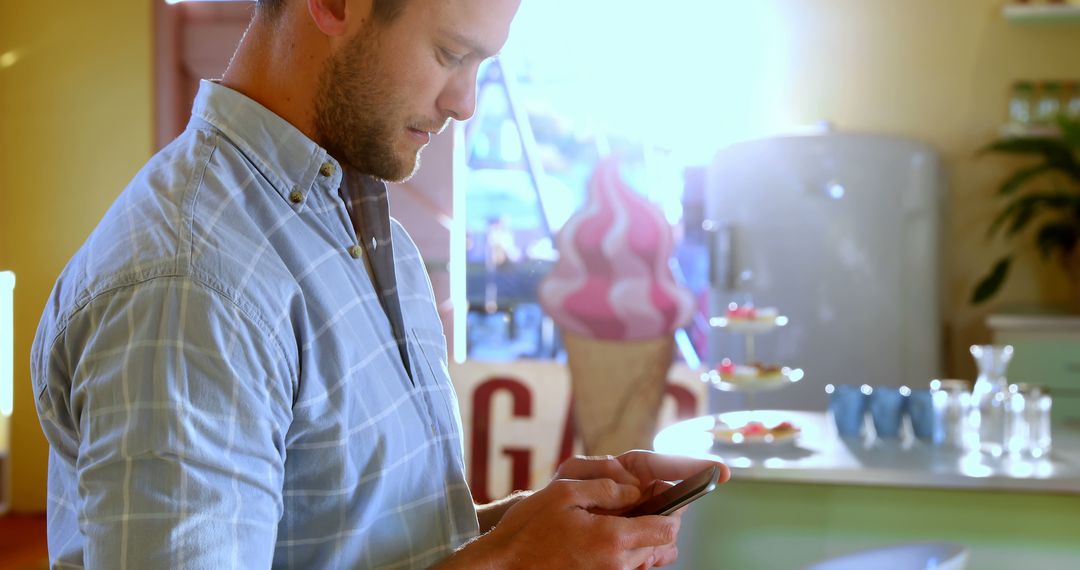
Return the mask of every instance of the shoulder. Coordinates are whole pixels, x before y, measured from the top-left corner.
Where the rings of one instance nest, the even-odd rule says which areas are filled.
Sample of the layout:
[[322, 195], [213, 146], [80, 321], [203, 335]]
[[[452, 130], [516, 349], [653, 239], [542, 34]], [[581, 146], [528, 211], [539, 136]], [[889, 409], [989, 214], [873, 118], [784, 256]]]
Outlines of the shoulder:
[[266, 229], [259, 224], [257, 210], [273, 209], [276, 196], [256, 191], [258, 170], [246, 163], [242, 154], [213, 130], [190, 128], [152, 157], [129, 183], [60, 274], [44, 311], [39, 334], [54, 337], [62, 331], [71, 317], [96, 298], [164, 278], [191, 279], [253, 313], [278, 314], [280, 307], [260, 306], [274, 301], [259, 302], [260, 296], [244, 294], [245, 288], [263, 290], [267, 281], [276, 281], [275, 291], [281, 293], [282, 283], [288, 283], [289, 273], [266, 245]]

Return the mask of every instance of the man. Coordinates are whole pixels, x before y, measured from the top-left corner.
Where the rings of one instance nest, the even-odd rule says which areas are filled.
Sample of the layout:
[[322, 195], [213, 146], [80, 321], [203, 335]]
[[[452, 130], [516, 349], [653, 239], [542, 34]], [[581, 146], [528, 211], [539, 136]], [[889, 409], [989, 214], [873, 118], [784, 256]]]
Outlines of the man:
[[457, 405], [445, 366], [445, 340], [418, 252], [401, 227], [389, 219], [383, 180], [405, 180], [416, 168], [420, 150], [450, 119], [465, 120], [474, 110], [476, 67], [503, 45], [519, 0], [269, 0], [262, 2], [222, 81], [202, 83], [187, 130], [143, 168], [60, 276], [34, 341], [32, 374], [42, 426], [50, 442], [49, 547], [54, 566], [101, 568], [368, 568], [648, 567], [673, 561], [679, 517], [613, 517], [660, 488], [709, 464], [638, 452], [614, 458], [574, 459], [561, 466], [556, 480], [539, 492], [476, 508], [465, 483]]

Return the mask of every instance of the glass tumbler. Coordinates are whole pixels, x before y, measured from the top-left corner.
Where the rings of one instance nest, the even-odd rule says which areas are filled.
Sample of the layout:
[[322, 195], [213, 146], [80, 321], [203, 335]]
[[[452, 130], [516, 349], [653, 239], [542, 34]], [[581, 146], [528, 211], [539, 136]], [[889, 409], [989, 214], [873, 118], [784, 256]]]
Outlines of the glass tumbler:
[[972, 397], [968, 387], [969, 383], [965, 380], [951, 379], [943, 379], [931, 381], [931, 391], [935, 403], [941, 406], [942, 428], [941, 442], [942, 446], [959, 450], [976, 449], [978, 445], [977, 434], [972, 430], [969, 420], [972, 408]]

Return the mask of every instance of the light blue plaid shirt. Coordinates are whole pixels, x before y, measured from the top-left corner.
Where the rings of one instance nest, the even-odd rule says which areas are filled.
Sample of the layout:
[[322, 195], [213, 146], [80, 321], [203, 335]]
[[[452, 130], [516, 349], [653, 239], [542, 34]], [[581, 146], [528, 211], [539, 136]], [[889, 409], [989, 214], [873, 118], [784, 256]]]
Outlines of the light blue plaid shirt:
[[[42, 318], [32, 352], [32, 375], [42, 427], [50, 443], [48, 541], [53, 566], [116, 569], [187, 568], [421, 568], [440, 560], [478, 532], [476, 515], [465, 480], [460, 420], [455, 395], [447, 374], [445, 339], [419, 252], [400, 225], [383, 216], [387, 236], [392, 235], [394, 278], [375, 277], [398, 295], [404, 352], [370, 278], [343, 193], [341, 167], [321, 148], [276, 115], [235, 91], [204, 81], [188, 129], [143, 168], [61, 274]], [[402, 354], [411, 359], [412, 377], [403, 365]]]

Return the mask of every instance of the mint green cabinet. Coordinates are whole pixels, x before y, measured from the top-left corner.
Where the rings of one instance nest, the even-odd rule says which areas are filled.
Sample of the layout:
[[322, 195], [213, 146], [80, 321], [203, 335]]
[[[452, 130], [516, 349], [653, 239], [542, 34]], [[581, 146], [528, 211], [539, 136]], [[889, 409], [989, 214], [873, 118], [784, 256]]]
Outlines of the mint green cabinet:
[[1053, 415], [1056, 422], [1071, 421], [1080, 422], [1080, 316], [1054, 315], [996, 315], [988, 318], [988, 324], [993, 331], [995, 344], [1012, 344], [1016, 351], [1008, 370], [1008, 377], [1011, 382], [1022, 382], [1049, 387], [1053, 397]]
[[913, 542], [936, 541], [958, 542], [967, 546], [971, 553], [969, 570], [1059, 569], [1080, 568], [1080, 496], [979, 490], [910, 489], [847, 485], [823, 485], [734, 479], [691, 507], [685, 517], [680, 539], [679, 569], [727, 568], [793, 570], [817, 561], [860, 550]]

